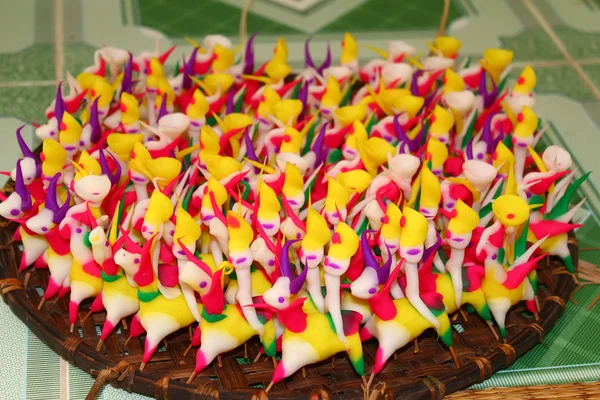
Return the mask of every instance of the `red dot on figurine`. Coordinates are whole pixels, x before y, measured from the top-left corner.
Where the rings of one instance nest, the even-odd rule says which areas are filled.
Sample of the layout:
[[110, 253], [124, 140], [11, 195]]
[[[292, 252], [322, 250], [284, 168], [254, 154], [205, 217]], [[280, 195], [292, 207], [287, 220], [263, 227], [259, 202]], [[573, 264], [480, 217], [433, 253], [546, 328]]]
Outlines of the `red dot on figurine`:
[[508, 220], [509, 219], [513, 219], [515, 217], [514, 214], [511, 213], [507, 215]]
[[123, 103], [121, 101], [120, 106], [120, 110], [123, 114], [124, 113], [127, 111], [127, 106]]
[[60, 129], [61, 131], [65, 131], [67, 128], [66, 124], [63, 122], [61, 122], [60, 125]]
[[382, 223], [385, 224], [389, 223], [389, 216], [388, 217], [387, 215], [383, 218]]
[[525, 82], [526, 81], [524, 77], [520, 77], [517, 82], [519, 85], [523, 85]]
[[434, 115], [433, 114], [430, 118], [430, 122], [433, 123], [436, 121], [436, 116]]
[[523, 114], [521, 113], [519, 113], [517, 117], [517, 121], [520, 122], [522, 122], [524, 118]]
[[400, 220], [400, 226], [403, 227], [404, 227], [406, 223], [406, 219], [403, 215]]
[[234, 228], [238, 228], [240, 227], [240, 223], [239, 222], [236, 218], [229, 216], [227, 218], [227, 225]]
[[450, 239], [452, 235], [450, 231], [448, 229], [445, 234], [445, 237], [448, 239]]
[[332, 243], [335, 244], [340, 244], [341, 242], [341, 237], [339, 233], [337, 232], [332, 235]]
[[291, 140], [292, 140], [290, 135], [284, 135], [283, 140], [283, 141], [287, 143], [291, 142]]

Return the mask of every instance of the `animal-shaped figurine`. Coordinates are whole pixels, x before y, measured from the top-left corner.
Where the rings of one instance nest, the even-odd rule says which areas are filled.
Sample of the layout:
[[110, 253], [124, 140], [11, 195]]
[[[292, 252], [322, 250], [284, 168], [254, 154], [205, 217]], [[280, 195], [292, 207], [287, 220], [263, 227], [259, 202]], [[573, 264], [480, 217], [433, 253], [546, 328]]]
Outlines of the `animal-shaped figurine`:
[[[381, 265], [366, 263], [364, 274], [373, 274], [377, 277], [372, 286], [352, 284], [352, 294], [358, 297], [368, 299], [372, 310], [373, 314], [361, 330], [360, 337], [364, 341], [376, 336], [379, 342], [372, 373], [376, 375], [381, 372], [387, 361], [395, 351], [409, 343], [430, 328], [434, 328], [439, 334], [441, 339], [449, 348], [458, 366], [452, 347], [452, 332], [449, 319], [444, 307], [442, 297], [439, 293], [431, 292], [422, 295], [422, 300], [435, 317], [437, 322], [437, 326], [433, 324], [418, 311], [407, 298], [393, 299], [390, 295], [391, 284], [398, 278], [404, 260], [402, 259], [390, 275], [390, 264]], [[365, 282], [362, 276], [357, 281]]]
[[[180, 279], [199, 293], [203, 303], [197, 305], [201, 315], [200, 325], [201, 345], [197, 352], [195, 368], [187, 383], [192, 382], [196, 375], [205, 368], [217, 357], [242, 345], [255, 335], [260, 335], [265, 354], [274, 358], [276, 345], [275, 328], [272, 319], [263, 320], [261, 332], [256, 331], [247, 320], [239, 306], [225, 303], [222, 282], [223, 273], [233, 273], [233, 266], [227, 261], [222, 262], [214, 271], [203, 261], [195, 256], [187, 247], [182, 245], [183, 250], [190, 261], [180, 270]], [[251, 303], [247, 308], [253, 307]]]
[[529, 272], [536, 268], [537, 264], [546, 254], [530, 259], [533, 254], [546, 238], [539, 240], [522, 255], [511, 264], [507, 271], [504, 266], [504, 257], [499, 250], [504, 249], [505, 233], [502, 225], [519, 226], [525, 221], [529, 213], [529, 208], [526, 202], [516, 195], [503, 195], [494, 201], [494, 214], [497, 220], [493, 225], [484, 230], [476, 249], [478, 259], [484, 262], [485, 270], [485, 276], [482, 286], [489, 308], [497, 324], [502, 337], [506, 338], [506, 330], [505, 319], [509, 308], [525, 298], [527, 289], [525, 281]]
[[364, 376], [364, 363], [359, 331], [360, 314], [350, 311], [343, 314], [343, 324], [345, 341], [340, 340], [339, 336], [327, 315], [319, 312], [306, 312], [305, 308], [309, 306], [306, 302], [308, 297], [298, 295], [304, 283], [308, 267], [306, 265], [300, 275], [294, 278], [290, 267], [288, 251], [292, 242], [287, 242], [281, 254], [280, 271], [280, 276], [271, 289], [266, 292], [263, 297], [267, 307], [275, 312], [278, 319], [285, 327], [282, 339], [282, 357], [275, 370], [267, 391], [275, 384], [307, 365], [322, 361], [340, 352], [347, 352], [351, 363], [359, 375]]
[[147, 334], [144, 346], [144, 352], [139, 370], [143, 370], [152, 357], [161, 341], [168, 335], [184, 327], [191, 325], [196, 320], [188, 307], [184, 297], [181, 293], [175, 297], [170, 299], [160, 293], [158, 283], [158, 279], [154, 271], [152, 259], [153, 247], [155, 243], [156, 234], [141, 247], [128, 236], [127, 232], [123, 232], [128, 249], [119, 249], [114, 256], [114, 262], [125, 270], [133, 279], [138, 286], [138, 298], [140, 302], [140, 309], [136, 317]]

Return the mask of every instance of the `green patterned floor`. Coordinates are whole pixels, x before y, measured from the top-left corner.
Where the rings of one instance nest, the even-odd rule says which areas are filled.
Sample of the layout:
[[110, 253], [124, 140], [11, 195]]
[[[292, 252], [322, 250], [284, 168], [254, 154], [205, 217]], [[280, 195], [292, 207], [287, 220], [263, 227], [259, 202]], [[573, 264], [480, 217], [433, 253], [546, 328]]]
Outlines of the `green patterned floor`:
[[[237, 40], [241, 0], [0, 0], [3, 11], [0, 15], [0, 134], [4, 136], [0, 152], [0, 170], [7, 169], [14, 161], [17, 147], [14, 138], [14, 129], [25, 122], [40, 121], [55, 92], [56, 79], [64, 78], [66, 71], [77, 72], [91, 63], [94, 50], [103, 44], [126, 47], [135, 52], [153, 48], [155, 36], [161, 38], [161, 49], [175, 43], [179, 46], [171, 60], [180, 59], [181, 53], [192, 51], [183, 38], [189, 36], [201, 41], [203, 34], [218, 32]], [[544, 139], [570, 148], [580, 171], [599, 170], [597, 153], [600, 148], [600, 0], [452, 0], [449, 31], [464, 42], [462, 54], [478, 56], [486, 47], [501, 46], [515, 50], [516, 70], [528, 63], [535, 67], [538, 79], [536, 112], [553, 126]], [[425, 53], [424, 40], [432, 38], [437, 28], [443, 0], [254, 0], [248, 22], [250, 32], [260, 31], [256, 41], [257, 62], [264, 60], [272, 54], [272, 42], [277, 35], [285, 35], [290, 48], [290, 63], [297, 67], [303, 64], [302, 46], [305, 38], [310, 35], [315, 54], [331, 43], [335, 58], [339, 53], [339, 45], [345, 31], [352, 31], [361, 43], [384, 47], [389, 39], [404, 39]], [[588, 286], [574, 295], [580, 306], [570, 303], [559, 323], [546, 337], [544, 345], [539, 345], [508, 369], [496, 374], [476, 387], [507, 386], [597, 380], [600, 375], [600, 346], [597, 339], [600, 328], [600, 305], [588, 312], [585, 308], [600, 294], [600, 287]], [[0, 400], [33, 399], [44, 400], [83, 399], [93, 382], [89, 374], [61, 363], [59, 357], [45, 346], [0, 301]], [[600, 246], [600, 175], [599, 171], [582, 187], [580, 195], [588, 198], [587, 205], [577, 217], [585, 225], [577, 232], [581, 247]], [[107, 400], [143, 398], [107, 386], [100, 397]], [[600, 252], [588, 251], [581, 254], [583, 260], [600, 265]], [[55, 25], [54, 2], [63, 4], [62, 25]], [[359, 57], [363, 62], [374, 55], [361, 46]], [[57, 51], [55, 45], [57, 27], [62, 44]], [[29, 130], [29, 141], [33, 142], [33, 132]]]

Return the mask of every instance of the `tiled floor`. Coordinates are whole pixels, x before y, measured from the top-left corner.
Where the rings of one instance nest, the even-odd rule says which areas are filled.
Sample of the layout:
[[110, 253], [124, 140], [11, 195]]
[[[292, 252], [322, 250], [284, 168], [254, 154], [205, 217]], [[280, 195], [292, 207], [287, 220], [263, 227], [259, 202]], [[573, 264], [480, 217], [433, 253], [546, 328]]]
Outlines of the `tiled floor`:
[[[237, 40], [242, 0], [0, 0], [0, 98], [0, 169], [7, 169], [16, 159], [15, 129], [21, 124], [42, 120], [45, 108], [53, 98], [57, 79], [64, 79], [67, 70], [75, 74], [92, 63], [94, 50], [104, 44], [123, 47], [135, 52], [153, 48], [155, 36], [160, 38], [161, 48], [179, 45], [171, 62], [192, 49], [183, 38], [189, 36], [199, 40], [207, 33], [219, 32]], [[452, 0], [448, 31], [463, 41], [462, 54], [478, 58], [486, 47], [501, 46], [515, 50], [516, 67], [511, 76], [516, 77], [521, 67], [530, 62], [537, 71], [537, 112], [552, 125], [546, 139], [570, 148], [581, 170], [598, 170], [597, 152], [600, 147], [600, 0]], [[327, 42], [331, 43], [335, 58], [339, 55], [339, 44], [345, 31], [353, 31], [360, 43], [384, 47], [388, 40], [395, 38], [406, 40], [425, 53], [424, 41], [435, 35], [443, 0], [399, 1], [395, 0], [254, 0], [248, 23], [250, 32], [259, 31], [256, 46], [257, 62], [271, 56], [273, 40], [280, 34], [288, 40], [292, 66], [303, 65], [303, 40], [310, 34], [313, 53], [324, 55]], [[0, 396], [3, 400], [82, 398], [92, 383], [90, 376], [72, 367], [64, 368], [59, 375], [59, 358], [44, 346], [0, 302]], [[539, 382], [558, 383], [566, 378], [583, 380], [600, 375], [600, 361], [587, 352], [588, 334], [600, 332], [600, 306], [590, 312], [570, 303], [560, 325], [545, 338], [547, 348], [540, 345], [510, 369], [494, 376], [479, 386], [519, 384], [524, 374], [535, 374]], [[597, 189], [600, 185], [600, 174], [596, 174], [582, 190], [588, 201], [585, 225], [579, 232], [582, 247], [597, 246], [600, 239], [600, 196]], [[103, 399], [134, 399], [139, 397], [109, 387], [103, 391]], [[598, 288], [587, 287], [575, 297], [583, 306], [600, 293]], [[582, 258], [600, 265], [600, 254], [587, 251]], [[363, 62], [374, 55], [362, 46], [359, 56]], [[56, 379], [67, 379], [68, 385], [61, 391]], [[61, 6], [63, 13], [55, 13], [56, 6]], [[28, 129], [29, 139], [33, 142], [33, 133]]]

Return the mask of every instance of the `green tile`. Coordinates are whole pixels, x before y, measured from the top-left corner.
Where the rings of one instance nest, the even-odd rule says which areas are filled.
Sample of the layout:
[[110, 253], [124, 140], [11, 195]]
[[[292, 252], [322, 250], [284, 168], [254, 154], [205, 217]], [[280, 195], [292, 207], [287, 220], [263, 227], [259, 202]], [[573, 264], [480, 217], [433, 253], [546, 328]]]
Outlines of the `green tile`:
[[583, 65], [581, 66], [582, 68], [586, 74], [597, 88], [600, 88], [600, 64], [596, 64], [592, 65]]
[[[217, 32], [226, 35], [235, 36], [239, 34], [239, 22], [242, 9], [222, 3], [217, 0], [184, 0], [176, 2], [161, 0], [145, 0], [138, 2], [140, 20], [136, 21], [140, 25], [153, 28], [172, 38], [180, 38], [186, 36], [198, 37]], [[289, 34], [298, 33], [295, 29], [253, 14], [248, 14], [248, 32], [259, 32], [265, 34]]]
[[64, 45], [64, 57], [63, 64], [66, 71], [68, 71], [75, 76], [94, 63], [94, 52], [97, 48], [81, 43], [77, 44]]
[[537, 80], [536, 90], [538, 93], [557, 94], [566, 96], [579, 101], [589, 101], [596, 100], [592, 92], [585, 85], [582, 79], [577, 75], [575, 70], [569, 66], [562, 67], [536, 68]]
[[55, 94], [55, 87], [51, 86], [43, 86], [41, 87], [0, 87], [0, 114], [3, 116], [9, 116], [17, 118], [26, 122], [36, 121], [37, 122], [46, 122], [45, 109], [51, 102]]
[[41, 44], [31, 46], [19, 52], [11, 53], [0, 53], [0, 82], [30, 81], [39, 80], [51, 80], [55, 78], [55, 53], [53, 45], [45, 44]]
[[540, 28], [529, 28], [524, 30], [516, 36], [500, 38], [504, 48], [511, 49], [515, 52], [514, 61], [520, 61], [551, 60], [560, 60], [564, 59], [562, 54], [550, 37], [546, 34], [544, 30]]
[[600, 33], [583, 32], [567, 27], [554, 28], [554, 30], [557, 35], [566, 46], [569, 52], [574, 59], [597, 58], [600, 53]]
[[[343, 32], [347, 30], [354, 32], [377, 32], [393, 30], [436, 30], [440, 23], [443, 1], [437, 0], [401, 1], [395, 0], [369, 0], [323, 28], [320, 32]], [[456, 1], [451, 3], [448, 24], [465, 14]]]

